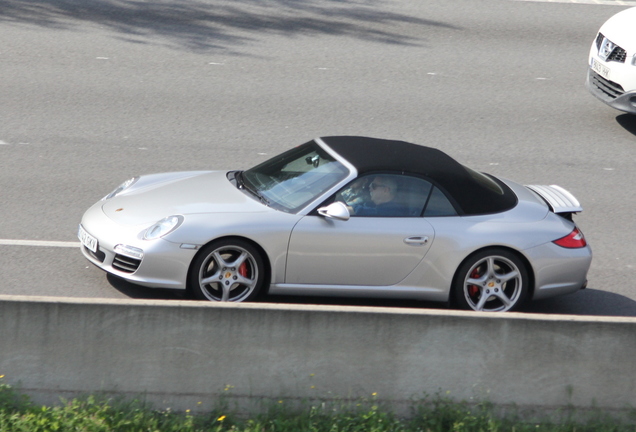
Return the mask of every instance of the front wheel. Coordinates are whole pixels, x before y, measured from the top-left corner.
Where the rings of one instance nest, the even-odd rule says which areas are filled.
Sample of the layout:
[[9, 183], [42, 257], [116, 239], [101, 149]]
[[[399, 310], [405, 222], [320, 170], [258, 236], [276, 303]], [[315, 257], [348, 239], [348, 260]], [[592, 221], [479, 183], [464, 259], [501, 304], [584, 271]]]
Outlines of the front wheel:
[[227, 239], [214, 242], [202, 249], [200, 253], [195, 257], [190, 270], [189, 279], [189, 284], [195, 297], [202, 300], [229, 302], [240, 302], [253, 300], [258, 294], [263, 284], [264, 274], [264, 267], [263, 260], [258, 251], [251, 244], [239, 239]]
[[509, 251], [502, 249], [489, 249], [478, 253], [472, 256], [461, 265], [458, 271], [453, 290], [458, 306], [463, 309], [471, 309], [477, 311], [496, 312], [518, 310], [525, 302], [529, 294], [528, 280], [528, 273], [525, 265], [516, 255]]

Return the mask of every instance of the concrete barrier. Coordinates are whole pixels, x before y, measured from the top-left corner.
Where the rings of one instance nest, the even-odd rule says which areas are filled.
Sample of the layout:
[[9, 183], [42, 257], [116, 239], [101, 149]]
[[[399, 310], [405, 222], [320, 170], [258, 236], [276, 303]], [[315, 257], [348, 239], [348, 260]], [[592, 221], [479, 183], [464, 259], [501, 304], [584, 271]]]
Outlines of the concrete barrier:
[[252, 409], [259, 400], [274, 400], [372, 398], [391, 404], [399, 413], [414, 398], [440, 393], [457, 400], [482, 400], [501, 406], [515, 405], [520, 409], [545, 410], [595, 407], [616, 412], [636, 406], [636, 319], [538, 315], [511, 313], [493, 314], [438, 310], [260, 304], [214, 304], [206, 302], [110, 300], [0, 296], [0, 373], [9, 384], [16, 385], [39, 403], [49, 403], [94, 392], [143, 398], [157, 407], [181, 410], [210, 407], [223, 395], [237, 410]]

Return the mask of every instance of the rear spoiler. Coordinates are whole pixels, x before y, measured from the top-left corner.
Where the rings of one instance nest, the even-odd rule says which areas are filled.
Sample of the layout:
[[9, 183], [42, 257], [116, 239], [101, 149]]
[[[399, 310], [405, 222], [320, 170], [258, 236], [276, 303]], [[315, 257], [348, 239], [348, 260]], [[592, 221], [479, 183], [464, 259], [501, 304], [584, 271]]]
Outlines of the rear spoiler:
[[557, 185], [526, 185], [526, 187], [541, 197], [550, 207], [553, 212], [557, 214], [568, 213], [577, 213], [583, 210], [578, 200], [567, 190]]

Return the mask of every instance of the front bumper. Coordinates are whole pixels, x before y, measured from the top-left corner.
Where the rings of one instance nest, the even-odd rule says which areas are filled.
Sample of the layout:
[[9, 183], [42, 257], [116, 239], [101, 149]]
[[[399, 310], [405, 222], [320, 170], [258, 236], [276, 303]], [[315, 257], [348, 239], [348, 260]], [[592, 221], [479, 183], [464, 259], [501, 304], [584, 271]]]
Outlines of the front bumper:
[[588, 70], [586, 80], [586, 87], [597, 98], [608, 105], [618, 110], [630, 113], [636, 113], [636, 67], [633, 63], [632, 53], [626, 52], [624, 58], [620, 58], [604, 59], [600, 57], [599, 52], [598, 40], [595, 40], [591, 45], [588, 58]]
[[606, 79], [592, 70], [588, 69], [586, 84], [587, 89], [596, 97], [603, 102], [615, 109], [629, 113], [636, 114], [636, 90], [626, 92], [621, 84]]
[[[197, 251], [196, 245], [181, 245], [161, 239], [149, 241], [141, 239], [140, 233], [147, 227], [131, 226], [123, 226], [114, 222], [103, 213], [100, 202], [91, 207], [82, 218], [81, 227], [91, 236], [97, 239], [97, 249], [95, 253], [82, 244], [81, 249], [84, 256], [93, 264], [105, 271], [139, 285], [157, 288], [185, 289], [189, 266]], [[123, 245], [143, 251], [143, 257], [139, 259], [128, 254], [115, 251], [117, 245]]]

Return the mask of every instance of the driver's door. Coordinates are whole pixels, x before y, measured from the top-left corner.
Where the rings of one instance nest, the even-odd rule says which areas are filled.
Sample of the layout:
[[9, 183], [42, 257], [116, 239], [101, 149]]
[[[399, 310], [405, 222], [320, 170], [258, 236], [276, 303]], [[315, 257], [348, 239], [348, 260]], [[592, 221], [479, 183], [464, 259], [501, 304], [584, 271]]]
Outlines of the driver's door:
[[322, 216], [306, 216], [298, 222], [292, 232], [289, 245], [285, 284], [299, 285], [336, 285], [389, 286], [399, 283], [420, 263], [432, 244], [434, 237], [433, 227], [423, 217], [353, 217], [346, 221], [326, 218]]

